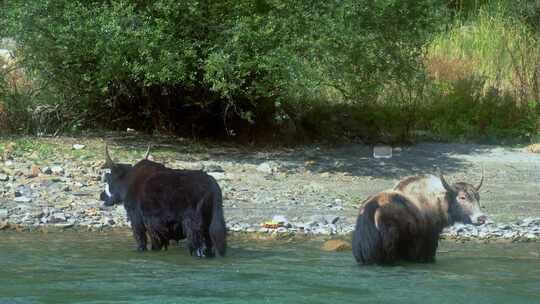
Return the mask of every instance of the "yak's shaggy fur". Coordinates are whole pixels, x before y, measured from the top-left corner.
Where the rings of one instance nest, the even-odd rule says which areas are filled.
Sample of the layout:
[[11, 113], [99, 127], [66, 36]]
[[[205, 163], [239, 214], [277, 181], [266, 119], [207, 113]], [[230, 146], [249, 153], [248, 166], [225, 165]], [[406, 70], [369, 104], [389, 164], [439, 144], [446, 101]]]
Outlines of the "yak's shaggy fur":
[[451, 186], [447, 184], [442, 175], [438, 177], [429, 174], [428, 176], [406, 178], [401, 181], [391, 190], [384, 191], [365, 200], [359, 212], [355, 230], [353, 234], [353, 254], [358, 262], [364, 264], [392, 264], [401, 259], [416, 262], [434, 262], [439, 238], [443, 228], [457, 222], [480, 224], [484, 223], [486, 218], [480, 211], [478, 192], [482, 183], [475, 187], [466, 183], [456, 183]]
[[107, 151], [107, 159], [106, 166], [112, 171], [106, 175], [106, 190], [101, 196], [106, 205], [123, 203], [128, 215], [137, 244], [137, 250], [142, 251], [147, 250], [147, 235], [150, 239], [152, 250], [167, 249], [170, 240], [187, 239], [190, 253], [199, 257], [208, 256], [213, 256], [216, 251], [219, 255], [224, 256], [226, 249], [226, 230], [222, 207], [222, 194], [220, 188], [215, 179], [202, 171], [190, 170], [176, 170], [167, 168], [161, 164], [144, 159], [132, 166], [127, 164], [116, 164], [111, 161]]

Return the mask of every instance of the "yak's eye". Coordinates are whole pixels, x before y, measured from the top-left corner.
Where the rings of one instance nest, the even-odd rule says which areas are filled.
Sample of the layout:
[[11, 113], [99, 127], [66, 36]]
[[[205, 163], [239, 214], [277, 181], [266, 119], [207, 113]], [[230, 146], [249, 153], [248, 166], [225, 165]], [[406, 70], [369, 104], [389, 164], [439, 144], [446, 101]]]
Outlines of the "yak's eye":
[[466, 200], [466, 196], [459, 196], [458, 198], [461, 200]]

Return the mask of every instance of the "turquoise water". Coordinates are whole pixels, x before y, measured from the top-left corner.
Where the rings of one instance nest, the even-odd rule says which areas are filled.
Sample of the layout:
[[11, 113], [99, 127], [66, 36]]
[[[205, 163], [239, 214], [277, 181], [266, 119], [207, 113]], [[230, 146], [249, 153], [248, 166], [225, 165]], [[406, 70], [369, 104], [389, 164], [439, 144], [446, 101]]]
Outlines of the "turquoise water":
[[231, 240], [228, 257], [203, 260], [191, 258], [183, 244], [171, 247], [169, 251], [140, 253], [134, 252], [134, 242], [128, 233], [57, 233], [43, 234], [2, 232], [0, 236], [0, 303], [476, 303], [540, 303], [540, 243], [487, 245], [442, 243], [436, 264], [409, 264], [393, 267], [357, 266], [349, 252], [326, 252], [319, 250], [320, 243], [310, 241], [296, 242]]

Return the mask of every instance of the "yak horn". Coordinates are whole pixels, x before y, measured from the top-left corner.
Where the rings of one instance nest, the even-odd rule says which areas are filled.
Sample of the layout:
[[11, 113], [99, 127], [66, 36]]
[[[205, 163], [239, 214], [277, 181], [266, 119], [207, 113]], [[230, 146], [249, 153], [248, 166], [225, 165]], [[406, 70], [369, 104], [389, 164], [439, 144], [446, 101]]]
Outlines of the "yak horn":
[[448, 184], [444, 177], [441, 169], [440, 168], [438, 169], [439, 173], [439, 177], [443, 186], [447, 191], [452, 192], [457, 192], [455, 189], [455, 188]]
[[150, 152], [151, 144], [149, 144], [146, 152], [144, 158], [145, 160], [149, 160], [148, 159]]
[[114, 164], [113, 160], [111, 158], [108, 147], [108, 144], [106, 144], [105, 147], [105, 156], [106, 158], [104, 168], [111, 168]]
[[479, 191], [483, 183], [484, 179], [484, 168], [482, 165], [482, 174], [481, 179], [479, 183], [475, 188], [477, 192]]

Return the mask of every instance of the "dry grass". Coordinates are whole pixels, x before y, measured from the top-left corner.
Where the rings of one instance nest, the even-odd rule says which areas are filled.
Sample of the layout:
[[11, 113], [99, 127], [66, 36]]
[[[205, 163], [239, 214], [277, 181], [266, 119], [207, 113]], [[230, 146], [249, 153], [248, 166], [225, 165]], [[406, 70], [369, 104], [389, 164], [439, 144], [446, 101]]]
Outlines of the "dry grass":
[[463, 79], [469, 79], [474, 74], [475, 68], [475, 63], [473, 60], [466, 58], [451, 58], [439, 55], [435, 55], [430, 57], [425, 60], [425, 65], [429, 76], [437, 81], [445, 81], [454, 82]]

